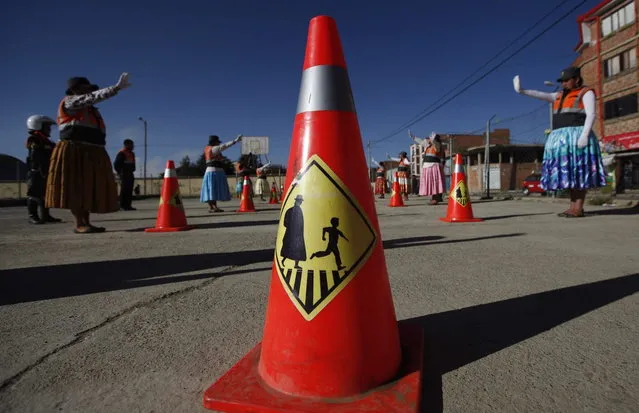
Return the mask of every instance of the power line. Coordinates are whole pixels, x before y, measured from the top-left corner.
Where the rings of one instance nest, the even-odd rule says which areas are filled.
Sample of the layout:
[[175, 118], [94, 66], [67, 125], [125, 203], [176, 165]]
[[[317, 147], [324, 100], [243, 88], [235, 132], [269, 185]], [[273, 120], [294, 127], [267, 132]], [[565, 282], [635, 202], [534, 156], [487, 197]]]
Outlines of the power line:
[[524, 67], [528, 68], [543, 67], [547, 66], [549, 61], [562, 60], [570, 59], [572, 61], [575, 57], [575, 52], [574, 52], [560, 54], [562, 55], [544, 56], [543, 60], [524, 62], [517, 61], [510, 64], [505, 65], [504, 67], [511, 68], [519, 68]]
[[543, 109], [548, 109], [548, 105], [549, 104], [545, 103], [535, 109], [526, 113], [518, 115], [503, 119], [499, 119], [496, 121], [492, 123], [494, 124], [499, 124], [508, 122], [529, 116]]
[[[407, 122], [407, 124], [419, 116], [442, 100], [464, 84], [473, 77], [480, 71], [486, 67], [509, 48], [532, 31], [543, 21], [563, 5], [570, 0], [562, 0], [560, 3], [534, 23], [532, 26], [514, 39], [477, 69], [466, 77], [450, 90], [436, 100], [429, 106], [416, 115]], [[398, 128], [397, 133], [406, 128], [405, 126]]]
[[[530, 111], [526, 112], [503, 119], [492, 122], [493, 125], [501, 124], [526, 117], [534, 114], [539, 111], [543, 109], [547, 109], [548, 105], [545, 103], [541, 105]], [[446, 135], [473, 135], [481, 132], [485, 132], [486, 127], [482, 126], [475, 130], [469, 132], [455, 133], [446, 133]]]
[[514, 142], [524, 142], [521, 137], [533, 132], [542, 127], [544, 127], [548, 126], [548, 122], [545, 122], [538, 124], [532, 128], [526, 131], [518, 133], [515, 137], [511, 137], [510, 140]]
[[[425, 109], [401, 127], [394, 132], [377, 140], [372, 142], [373, 145], [393, 137], [406, 128], [411, 126], [427, 117], [475, 85], [502, 66], [511, 59], [529, 46], [543, 35], [570, 15], [587, 1], [583, 0], [552, 23], [541, 32], [512, 53], [491, 69], [480, 77], [431, 110], [427, 110], [434, 105], [432, 105]], [[564, 0], [555, 9], [560, 6], [566, 1]], [[470, 77], [474, 76], [476, 73], [475, 71]]]

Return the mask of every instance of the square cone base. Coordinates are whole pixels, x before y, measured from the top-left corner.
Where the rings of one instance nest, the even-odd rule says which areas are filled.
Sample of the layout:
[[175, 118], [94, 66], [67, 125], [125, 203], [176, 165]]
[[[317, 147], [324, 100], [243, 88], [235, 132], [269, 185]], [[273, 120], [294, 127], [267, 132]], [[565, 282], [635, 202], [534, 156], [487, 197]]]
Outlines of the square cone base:
[[184, 231], [192, 229], [193, 227], [189, 225], [181, 227], [154, 228], [147, 228], [146, 227], [145, 232], [171, 232]]
[[468, 222], [483, 222], [484, 220], [480, 218], [449, 218], [443, 217], [445, 218], [440, 218], [438, 219], [444, 222], [450, 222], [448, 223], [455, 222], [461, 222], [459, 223]]
[[419, 325], [399, 323], [402, 354], [402, 364], [396, 378], [392, 381], [363, 394], [344, 399], [328, 399], [304, 398], [283, 394], [266, 386], [259, 376], [257, 369], [262, 344], [257, 345], [242, 359], [204, 393], [204, 408], [229, 413], [297, 413], [301, 412], [312, 413], [351, 413], [374, 412], [394, 413], [419, 411], [421, 383], [421, 373], [423, 350], [423, 332]]

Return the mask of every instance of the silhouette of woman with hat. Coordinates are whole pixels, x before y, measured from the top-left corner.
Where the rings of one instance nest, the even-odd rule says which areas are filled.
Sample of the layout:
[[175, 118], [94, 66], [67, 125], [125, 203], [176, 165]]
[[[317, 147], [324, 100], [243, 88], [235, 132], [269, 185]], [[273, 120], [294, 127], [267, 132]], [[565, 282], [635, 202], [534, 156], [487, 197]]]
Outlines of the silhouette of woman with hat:
[[303, 199], [303, 195], [297, 195], [295, 199], [295, 204], [286, 211], [284, 218], [284, 227], [286, 228], [282, 243], [280, 254], [283, 257], [281, 263], [283, 267], [287, 258], [295, 261], [295, 269], [301, 269], [298, 262], [307, 260], [304, 236], [304, 221], [303, 212], [301, 206]]

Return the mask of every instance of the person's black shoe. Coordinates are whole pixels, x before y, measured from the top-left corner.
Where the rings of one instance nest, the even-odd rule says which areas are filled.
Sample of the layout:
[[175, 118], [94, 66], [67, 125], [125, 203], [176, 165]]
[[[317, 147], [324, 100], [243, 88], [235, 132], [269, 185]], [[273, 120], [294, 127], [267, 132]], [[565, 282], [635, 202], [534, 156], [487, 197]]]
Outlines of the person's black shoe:
[[50, 216], [45, 217], [44, 221], [50, 223], [57, 223], [62, 222], [62, 220], [57, 218], [55, 218], [49, 215]]
[[44, 224], [45, 222], [37, 217], [30, 216], [29, 221], [30, 223], [35, 225]]

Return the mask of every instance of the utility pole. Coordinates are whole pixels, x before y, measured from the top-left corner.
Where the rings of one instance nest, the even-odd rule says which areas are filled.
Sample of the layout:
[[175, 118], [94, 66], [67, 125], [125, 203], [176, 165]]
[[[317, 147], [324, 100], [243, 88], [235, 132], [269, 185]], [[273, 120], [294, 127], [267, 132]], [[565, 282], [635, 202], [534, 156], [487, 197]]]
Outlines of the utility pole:
[[144, 154], [143, 175], [144, 179], [143, 184], [143, 188], [144, 194], [146, 197], [147, 193], [147, 139], [147, 121], [141, 117], [137, 118], [144, 123]]
[[[449, 182], [451, 186], [452, 184], [452, 172], [454, 169], [453, 163], [454, 155], [453, 156], [454, 149], [453, 145], [454, 145], [453, 135], [448, 135], [449, 145]], [[453, 188], [448, 188], [451, 189]]]
[[369, 139], [367, 143], [368, 152], [367, 171], [367, 172], [369, 176], [369, 182], [372, 181], [372, 178], [370, 170], [372, 162], [371, 151], [371, 142]]
[[492, 117], [487, 120], [486, 132], [485, 147], [485, 174], [486, 192], [486, 196], [481, 199], [493, 199], [490, 195], [490, 155], [489, 151], [490, 139], [490, 132], [491, 122], [497, 115], [493, 115]]

